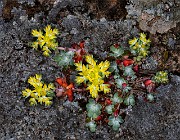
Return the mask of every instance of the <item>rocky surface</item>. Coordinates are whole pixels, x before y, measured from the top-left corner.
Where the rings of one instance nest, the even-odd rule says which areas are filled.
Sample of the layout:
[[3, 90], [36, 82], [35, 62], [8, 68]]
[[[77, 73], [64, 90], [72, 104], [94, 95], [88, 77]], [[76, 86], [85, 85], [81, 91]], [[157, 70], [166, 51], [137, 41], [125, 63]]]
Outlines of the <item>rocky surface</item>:
[[[154, 140], [160, 139], [167, 140], [177, 140], [180, 135], [180, 113], [179, 109], [180, 103], [180, 63], [179, 56], [180, 52], [179, 15], [178, 11], [179, 1], [169, 0], [158, 1], [132, 0], [128, 2], [120, 3], [116, 0], [97, 1], [103, 3], [103, 5], [98, 12], [98, 7], [93, 9], [93, 5], [100, 6], [93, 0], [46, 0], [4, 0], [0, 2], [0, 90], [0, 139], [5, 140], [34, 140], [41, 139], [45, 140], [62, 139], [95, 139], [100, 140], [105, 139], [109, 140], [111, 139]], [[85, 126], [85, 122], [86, 114], [82, 112], [81, 108], [76, 103], [70, 103], [64, 99], [54, 99], [54, 103], [49, 109], [42, 106], [30, 107], [27, 101], [21, 95], [21, 91], [26, 87], [28, 77], [37, 73], [41, 73], [45, 81], [52, 82], [54, 79], [62, 74], [59, 68], [55, 66], [52, 58], [43, 57], [40, 52], [35, 51], [29, 47], [29, 43], [33, 40], [30, 33], [32, 29], [42, 28], [50, 23], [53, 27], [57, 27], [62, 33], [58, 36], [59, 45], [69, 47], [72, 43], [86, 40], [86, 48], [98, 58], [103, 59], [106, 55], [109, 46], [114, 43], [120, 43], [123, 47], [127, 46], [127, 40], [141, 31], [148, 32], [153, 44], [151, 52], [151, 56], [147, 58], [142, 68], [148, 71], [156, 71], [160, 69], [167, 69], [171, 74], [169, 84], [160, 86], [157, 90], [157, 98], [155, 103], [148, 103], [139, 98], [136, 104], [130, 113], [126, 116], [125, 121], [119, 132], [113, 132], [109, 126], [98, 126], [97, 131], [92, 134]], [[108, 16], [113, 6], [115, 10], [125, 11], [125, 13], [112, 16]], [[108, 6], [108, 10], [104, 11]]]

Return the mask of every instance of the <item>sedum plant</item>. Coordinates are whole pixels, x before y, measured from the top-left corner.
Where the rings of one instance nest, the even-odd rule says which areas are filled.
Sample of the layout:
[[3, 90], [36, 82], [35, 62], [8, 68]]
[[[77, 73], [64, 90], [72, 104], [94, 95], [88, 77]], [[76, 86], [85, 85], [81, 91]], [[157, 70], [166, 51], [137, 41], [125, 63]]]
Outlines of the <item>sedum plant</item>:
[[115, 58], [122, 56], [123, 52], [124, 54], [124, 49], [121, 47], [116, 45], [112, 45], [110, 48], [110, 51], [113, 53], [110, 53], [110, 56], [117, 57]]
[[49, 56], [49, 55], [51, 52], [51, 50], [55, 50], [57, 48], [58, 44], [56, 41], [57, 35], [59, 34], [58, 29], [54, 28], [56, 29], [52, 29], [50, 25], [49, 25], [45, 27], [44, 32], [41, 30], [37, 31], [39, 30], [32, 30], [32, 35], [38, 39], [36, 41], [32, 43], [32, 47], [36, 50], [39, 48], [43, 51], [43, 55], [48, 56]]
[[105, 62], [101, 62], [101, 63], [97, 65], [96, 61], [94, 60], [92, 55], [87, 55], [85, 58], [85, 59], [88, 64], [86, 65], [82, 64], [81, 62], [79, 63], [75, 63], [76, 69], [78, 72], [79, 70], [79, 76], [76, 76], [76, 82], [79, 84], [84, 83], [82, 82], [87, 83], [87, 90], [89, 90], [92, 97], [95, 98], [98, 96], [98, 92], [103, 91], [101, 92], [108, 93], [111, 91], [109, 87], [109, 84], [105, 84], [104, 79], [104, 78], [109, 76], [110, 72], [108, 71], [107, 71], [110, 65], [110, 62], [106, 60]]
[[73, 65], [74, 63], [73, 59], [74, 55], [74, 52], [72, 51], [64, 52], [66, 51], [61, 51], [59, 54], [54, 57], [54, 59], [61, 68], [65, 68], [70, 65]]
[[140, 33], [140, 37], [138, 38], [134, 38], [130, 40], [129, 41], [130, 49], [131, 53], [135, 55], [136, 56], [136, 60], [139, 61], [141, 61], [141, 59], [146, 57], [148, 55], [150, 46], [150, 41], [151, 43], [150, 39], [147, 39], [145, 34], [144, 33]]
[[27, 88], [24, 90], [22, 92], [23, 97], [28, 98], [29, 98], [30, 105], [37, 105], [37, 103], [43, 104], [44, 102], [45, 106], [48, 106], [52, 104], [52, 100], [54, 95], [54, 90], [55, 88], [53, 84], [51, 83], [48, 84], [48, 85], [41, 81], [42, 80], [42, 76], [38, 74], [35, 74], [37, 75], [31, 77], [28, 79], [28, 83], [34, 88], [31, 89]]
[[108, 114], [112, 114], [114, 110], [114, 105], [108, 105], [108, 107], [107, 105], [105, 109]]
[[161, 71], [157, 72], [155, 76], [154, 75], [153, 80], [157, 83], [167, 83], [168, 81], [168, 73], [164, 71]]
[[123, 123], [123, 120], [121, 116], [115, 116], [113, 115], [108, 118], [109, 122], [108, 123], [111, 127], [112, 125], [113, 130], [117, 131], [119, 128], [121, 123]]
[[[149, 54], [150, 42], [151, 42], [144, 33], [140, 33], [140, 37], [129, 40], [130, 48], [126, 49], [116, 43], [110, 47], [110, 52], [106, 60], [99, 63], [93, 58], [93, 55], [87, 53], [88, 51], [85, 47], [85, 41], [81, 41], [80, 43], [74, 43], [70, 48], [58, 47], [59, 53], [53, 58], [65, 73], [60, 77], [56, 78], [56, 89], [52, 83], [48, 84], [48, 85], [41, 81], [41, 75], [36, 74], [35, 76], [28, 79], [28, 83], [33, 87], [32, 89], [26, 88], [22, 93], [23, 97], [28, 98], [31, 105], [35, 105], [38, 103], [48, 105], [52, 104], [52, 99], [54, 95], [54, 88], [56, 93], [56, 97], [66, 97], [71, 103], [74, 99], [78, 100], [74, 94], [75, 92], [79, 94], [84, 93], [83, 95], [87, 95], [86, 93], [90, 93], [91, 96], [85, 97], [87, 118], [87, 122], [86, 126], [90, 129], [91, 132], [95, 132], [97, 124], [106, 123], [111, 126], [115, 131], [119, 130], [120, 124], [124, 122], [122, 116], [128, 113], [129, 108], [135, 105], [136, 98], [139, 94], [138, 90], [141, 90], [141, 97], [143, 97], [145, 101], [152, 102], [155, 100], [154, 94], [155, 90], [155, 86], [161, 83], [168, 83], [168, 73], [163, 71], [158, 72], [153, 76], [150, 74], [143, 74], [139, 72], [143, 59]], [[49, 24], [44, 30], [44, 32], [35, 30], [32, 31], [33, 36], [37, 37], [37, 41], [33, 43], [33, 48], [36, 49], [41, 48], [44, 55], [48, 56], [51, 51], [57, 48], [56, 36], [58, 33], [57, 29], [52, 30]], [[104, 93], [110, 93], [108, 94], [102, 94]], [[62, 69], [67, 68], [69, 69]]]
[[96, 121], [91, 121], [85, 125], [87, 126], [85, 127], [89, 127], [89, 128], [91, 132], [95, 132], [96, 130], [96, 126], [97, 126], [95, 122]]
[[95, 102], [93, 99], [89, 99], [89, 102], [86, 106], [88, 113], [88, 117], [95, 119], [96, 118], [101, 114], [101, 110], [102, 106], [100, 104], [96, 103]]
[[124, 104], [128, 106], [131, 105], [129, 106], [134, 106], [135, 104], [134, 94], [133, 96], [132, 94], [130, 95], [124, 99]]
[[122, 103], [123, 101], [123, 100], [121, 97], [120, 98], [118, 93], [115, 93], [113, 97], [112, 99], [111, 97], [111, 99], [113, 103], [113, 104]]

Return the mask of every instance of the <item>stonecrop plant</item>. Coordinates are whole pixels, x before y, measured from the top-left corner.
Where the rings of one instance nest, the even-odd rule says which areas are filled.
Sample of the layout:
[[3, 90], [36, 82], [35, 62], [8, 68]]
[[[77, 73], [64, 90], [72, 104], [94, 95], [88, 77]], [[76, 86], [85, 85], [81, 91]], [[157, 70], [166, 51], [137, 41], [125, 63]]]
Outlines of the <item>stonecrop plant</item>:
[[103, 91], [101, 92], [108, 93], [111, 91], [109, 87], [109, 84], [105, 84], [104, 78], [109, 76], [110, 72], [108, 71], [107, 71], [110, 65], [110, 62], [106, 60], [105, 62], [101, 62], [101, 63], [97, 65], [96, 61], [94, 60], [92, 55], [86, 55], [85, 59], [88, 64], [85, 65], [81, 63], [83, 62], [77, 63], [75, 63], [76, 69], [78, 72], [79, 70], [79, 76], [76, 76], [76, 82], [79, 84], [83, 83], [83, 82], [87, 84], [87, 91], [88, 89], [90, 93], [93, 98], [96, 98], [98, 96], [98, 92]]
[[168, 73], [164, 71], [161, 71], [157, 72], [155, 76], [154, 75], [153, 80], [157, 83], [167, 83], [168, 81]]
[[144, 33], [140, 33], [140, 37], [139, 38], [135, 38], [135, 36], [133, 39], [129, 40], [130, 49], [132, 54], [136, 56], [136, 60], [139, 61], [141, 61], [141, 59], [146, 57], [147, 56], [149, 52], [150, 42], [151, 42], [150, 39], [146, 39], [146, 35]]
[[72, 102], [75, 98], [74, 93], [83, 95], [86, 103], [86, 112], [87, 114], [86, 125], [90, 130], [91, 132], [95, 132], [98, 124], [107, 124], [112, 127], [113, 130], [118, 131], [125, 118], [125, 115], [128, 114], [130, 108], [136, 104], [137, 97], [140, 96], [146, 101], [151, 102], [155, 102], [155, 89], [158, 85], [168, 83], [168, 73], [165, 71], [159, 71], [154, 73], [154, 76], [148, 73], [143, 75], [138, 71], [141, 70], [141, 62], [145, 60], [149, 53], [150, 43], [151, 42], [144, 33], [140, 33], [140, 37], [131, 39], [129, 41], [129, 48], [127, 49], [118, 44], [111, 45], [106, 61], [99, 61], [94, 58], [92, 54], [89, 54], [85, 47], [85, 42], [75, 43], [69, 48], [57, 47], [56, 36], [58, 33], [57, 29], [52, 30], [49, 24], [45, 29], [45, 34], [41, 31], [33, 30], [32, 32], [33, 36], [38, 37], [37, 41], [33, 43], [33, 48], [38, 49], [39, 46], [43, 50], [43, 54], [47, 57], [50, 53], [50, 49], [59, 49], [59, 53], [55, 55], [54, 60], [61, 69], [64, 75], [55, 79], [56, 87], [51, 83], [48, 85], [41, 81], [41, 75], [36, 74], [35, 76], [28, 79], [28, 83], [34, 88], [30, 89], [28, 88], [22, 91], [23, 97], [28, 98], [31, 105], [35, 105], [38, 103], [48, 106], [52, 104], [52, 99], [56, 93], [56, 97], [65, 97]]
[[36, 41], [32, 43], [32, 47], [36, 50], [39, 48], [43, 51], [43, 55], [48, 56], [50, 55], [51, 51], [51, 50], [55, 50], [57, 48], [58, 44], [56, 40], [58, 33], [59, 35], [58, 29], [54, 28], [56, 29], [52, 29], [50, 25], [49, 25], [45, 27], [44, 32], [41, 30], [39, 30], [39, 31], [35, 29], [36, 30], [32, 30], [32, 35], [38, 39]]
[[55, 96], [54, 91], [55, 88], [53, 83], [45, 84], [42, 80], [42, 76], [38, 74], [34, 75], [36, 76], [33, 76], [28, 79], [28, 83], [34, 88], [31, 89], [27, 88], [24, 90], [22, 92], [23, 97], [28, 98], [29, 100], [30, 105], [35, 106], [33, 105], [37, 105], [37, 103], [44, 104], [46, 105], [44, 106], [48, 106], [52, 104], [52, 101], [54, 94]]

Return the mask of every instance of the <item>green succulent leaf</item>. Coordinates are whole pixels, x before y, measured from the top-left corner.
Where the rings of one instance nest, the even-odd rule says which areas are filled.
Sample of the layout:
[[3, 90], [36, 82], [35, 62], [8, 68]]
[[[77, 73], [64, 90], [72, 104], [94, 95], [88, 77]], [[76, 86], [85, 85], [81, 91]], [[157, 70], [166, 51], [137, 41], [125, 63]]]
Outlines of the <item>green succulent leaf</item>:
[[117, 88], [123, 89], [121, 88], [123, 88], [122, 85], [124, 83], [126, 83], [125, 79], [120, 77], [119, 78], [115, 80], [115, 82], [117, 86]]
[[117, 93], [115, 93], [113, 97], [112, 99], [111, 97], [112, 102], [114, 103], [112, 104], [122, 103], [123, 101], [123, 99], [117, 95], [119, 94]]
[[133, 70], [133, 65], [131, 65], [129, 66], [123, 67], [124, 72], [123, 73], [124, 76], [128, 76], [133, 77], [135, 76], [135, 72]]
[[114, 75], [114, 79], [118, 79], [122, 77], [118, 74], [120, 73], [115, 73]]
[[130, 95], [129, 96], [125, 98], [124, 103], [125, 105], [130, 106], [128, 105], [134, 106], [135, 104], [134, 94], [133, 96], [132, 94]]
[[93, 121], [92, 121], [88, 123], [87, 122], [86, 127], [90, 127], [89, 128], [91, 132], [95, 132], [96, 130], [96, 123]]
[[48, 91], [50, 92], [47, 92], [46, 96], [49, 97], [55, 97], [55, 93], [52, 91]]
[[158, 71], [154, 77], [153, 76], [153, 81], [155, 81], [157, 83], [167, 83], [169, 81], [168, 77], [168, 73], [164, 71], [159, 71], [159, 73]]
[[108, 114], [112, 114], [114, 109], [114, 105], [108, 105], [108, 107], [107, 105], [105, 109]]
[[146, 95], [148, 96], [147, 97], [148, 101], [152, 102], [153, 100], [154, 102], [154, 96], [150, 93]]
[[74, 64], [73, 60], [74, 54], [75, 53], [71, 51], [65, 52], [66, 51], [61, 51], [60, 54], [56, 55], [54, 58], [54, 59], [61, 68], [68, 67], [66, 66], [73, 65]]
[[118, 67], [116, 62], [115, 61], [111, 63], [109, 69], [107, 69], [111, 72], [115, 72], [118, 73], [119, 71]]
[[93, 99], [89, 99], [89, 102], [86, 106], [88, 112], [87, 116], [88, 114], [88, 117], [92, 118], [96, 118], [101, 114], [101, 110], [102, 106], [100, 104], [96, 103], [95, 102]]
[[119, 129], [120, 125], [120, 123], [123, 123], [123, 120], [121, 116], [114, 117], [116, 116], [113, 115], [109, 117], [108, 120], [109, 120], [108, 125], [112, 126], [113, 128], [113, 130], [117, 131]]
[[123, 87], [123, 92], [126, 93], [128, 93], [132, 88], [128, 86], [127, 85], [124, 89]]
[[112, 47], [111, 45], [110, 50], [112, 53], [110, 53], [110, 56], [112, 56], [116, 58], [123, 55], [124, 51], [124, 49], [122, 47], [116, 48], [113, 46]]

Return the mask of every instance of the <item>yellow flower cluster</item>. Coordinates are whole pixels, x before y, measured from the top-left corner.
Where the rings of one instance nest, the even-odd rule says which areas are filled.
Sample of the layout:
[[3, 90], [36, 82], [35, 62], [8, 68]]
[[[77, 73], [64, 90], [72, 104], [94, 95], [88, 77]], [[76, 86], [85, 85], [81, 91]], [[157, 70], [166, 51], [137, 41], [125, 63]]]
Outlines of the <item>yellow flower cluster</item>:
[[76, 77], [76, 82], [79, 84], [84, 82], [84, 83], [88, 82], [88, 85], [87, 90], [89, 90], [92, 97], [95, 98], [98, 96], [98, 92], [100, 91], [104, 91], [102, 92], [106, 93], [110, 92], [110, 89], [108, 84], [104, 84], [104, 78], [109, 76], [110, 72], [108, 71], [107, 71], [110, 65], [110, 62], [106, 60], [105, 62], [101, 62], [101, 63], [97, 65], [95, 60], [94, 60], [92, 55], [87, 55], [85, 58], [85, 59], [88, 64], [86, 65], [85, 65], [81, 63], [75, 63], [76, 69], [79, 73], [79, 75], [81, 75]]
[[144, 33], [140, 33], [140, 37], [139, 38], [135, 38], [131, 40], [129, 40], [130, 48], [132, 53], [136, 55], [138, 55], [139, 60], [143, 59], [142, 58], [147, 56], [149, 51], [148, 50], [150, 46], [150, 41], [151, 43], [150, 39], [146, 39], [146, 35]]
[[154, 81], [158, 83], [167, 83], [169, 81], [168, 77], [168, 73], [164, 71], [160, 71], [158, 72], [157, 72], [155, 76], [153, 78]]
[[45, 26], [44, 33], [45, 31], [44, 35], [43, 33], [40, 29], [39, 31], [35, 30], [32, 30], [32, 35], [35, 37], [37, 37], [37, 40], [36, 41], [32, 43], [32, 47], [37, 50], [39, 46], [42, 49], [43, 53], [43, 55], [48, 56], [49, 56], [50, 52], [51, 53], [50, 49], [55, 50], [58, 45], [57, 41], [56, 43], [56, 39], [57, 37], [55, 36], [59, 34], [58, 29], [54, 28], [56, 29], [51, 29], [51, 27], [49, 24], [46, 28]]
[[48, 97], [48, 93], [52, 93], [54, 88], [55, 88], [53, 84], [52, 83], [46, 84], [45, 84], [41, 81], [42, 77], [42, 76], [37, 74], [33, 77], [31, 77], [28, 79], [28, 83], [34, 87], [34, 89], [32, 90], [27, 88], [24, 90], [22, 92], [23, 97], [27, 98], [30, 97], [29, 101], [30, 103], [30, 105], [37, 105], [37, 101], [38, 102], [41, 104], [45, 103], [45, 106], [48, 106], [52, 104], [52, 97]]

